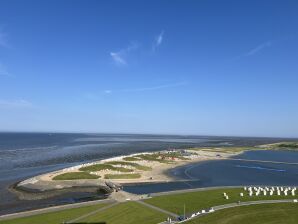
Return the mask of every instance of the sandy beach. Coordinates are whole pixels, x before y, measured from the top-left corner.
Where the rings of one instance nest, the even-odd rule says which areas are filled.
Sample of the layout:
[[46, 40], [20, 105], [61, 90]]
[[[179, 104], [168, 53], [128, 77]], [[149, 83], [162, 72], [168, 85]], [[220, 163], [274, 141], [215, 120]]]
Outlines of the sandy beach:
[[[115, 157], [94, 162], [81, 164], [76, 166], [44, 174], [25, 180], [17, 184], [17, 188], [27, 191], [31, 191], [42, 192], [66, 189], [77, 187], [95, 187], [106, 186], [107, 181], [123, 185], [128, 184], [148, 183], [166, 182], [175, 181], [175, 178], [167, 175], [167, 171], [176, 167], [208, 160], [215, 160], [226, 159], [230, 157], [242, 153], [240, 152], [226, 152], [224, 151], [220, 152], [213, 149], [208, 149], [204, 148], [203, 150], [198, 149], [176, 150], [172, 151], [148, 152]], [[114, 167], [122, 169], [122, 168], [131, 170], [131, 172], [123, 172], [116, 170], [105, 169], [96, 171], [89, 172], [90, 174], [99, 176], [101, 178], [93, 179], [59, 180], [54, 180], [57, 176], [69, 173], [77, 172], [81, 172], [80, 169], [96, 165], [103, 164], [116, 163], [121, 163], [121, 165], [115, 165]], [[129, 157], [138, 158], [133, 164], [138, 166], [151, 168], [148, 170], [139, 170], [129, 165], [130, 163], [125, 160]], [[129, 175], [131, 174], [135, 174], [139, 175], [139, 178], [120, 178], [106, 179], [107, 175]], [[157, 161], [151, 160], [141, 159], [142, 156], [155, 156]], [[170, 156], [174, 153], [179, 156]]]

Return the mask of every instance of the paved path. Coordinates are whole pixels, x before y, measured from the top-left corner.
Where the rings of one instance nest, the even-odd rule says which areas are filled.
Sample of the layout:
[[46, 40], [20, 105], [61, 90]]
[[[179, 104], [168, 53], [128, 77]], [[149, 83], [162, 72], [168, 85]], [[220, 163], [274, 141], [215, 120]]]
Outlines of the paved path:
[[[231, 208], [245, 206], [256, 205], [261, 204], [265, 204], [282, 203], [294, 203], [293, 200], [294, 199], [281, 199], [279, 200], [267, 200], [253, 201], [241, 202], [240, 204], [238, 203], [233, 203], [216, 206], [213, 207], [214, 211], [217, 212], [217, 211]], [[210, 214], [211, 213], [203, 213], [205, 214], [201, 214], [193, 218], [194, 219]], [[193, 219], [188, 219], [178, 223], [182, 223], [190, 221], [188, 220], [192, 220]]]
[[44, 214], [45, 213], [59, 211], [67, 209], [77, 208], [87, 206], [105, 203], [108, 203], [115, 202], [115, 200], [108, 199], [105, 199], [101, 200], [91, 201], [78, 203], [63, 205], [50, 207], [36, 210], [22, 212], [5, 215], [0, 216], [0, 221], [3, 220], [13, 219], [18, 218], [26, 217], [34, 215]]
[[140, 200], [139, 201], [135, 201], [138, 203], [145, 206], [160, 212], [168, 215], [172, 217], [178, 218], [179, 216], [179, 215], [168, 211], [152, 205], [144, 202], [145, 201]]
[[99, 212], [105, 211], [105, 210], [110, 208], [120, 203], [118, 202], [114, 202], [116, 203], [113, 203], [109, 205], [98, 209], [89, 213], [85, 214], [81, 216], [66, 222], [64, 223], [67, 224], [76, 223], [78, 221], [91, 216]]
[[293, 203], [293, 199], [282, 199], [278, 200], [269, 200], [251, 201], [238, 203], [233, 203], [227, 204], [216, 206], [213, 207], [215, 211], [230, 208], [244, 206], [252, 205], [263, 204], [281, 203]]

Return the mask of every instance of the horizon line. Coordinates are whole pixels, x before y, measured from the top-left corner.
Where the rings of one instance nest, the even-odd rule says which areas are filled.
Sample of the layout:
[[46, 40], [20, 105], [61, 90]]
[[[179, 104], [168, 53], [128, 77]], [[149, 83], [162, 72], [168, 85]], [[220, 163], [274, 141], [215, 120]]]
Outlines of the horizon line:
[[0, 134], [7, 133], [20, 133], [28, 134], [32, 133], [32, 134], [36, 133], [47, 134], [92, 134], [113, 135], [152, 135], [173, 136], [185, 136], [206, 137], [223, 137], [227, 138], [231, 137], [236, 138], [259, 138], [280, 139], [297, 139], [298, 141], [298, 137], [291, 137], [271, 136], [256, 136], [246, 135], [248, 136], [240, 135], [226, 135], [206, 134], [188, 134], [168, 133], [154, 133], [150, 132], [146, 133], [123, 132], [97, 132], [89, 131], [91, 132], [77, 131], [33, 131], [27, 130], [29, 131], [25, 131], [19, 130], [21, 131], [13, 130], [15, 131], [7, 130], [0, 130]]

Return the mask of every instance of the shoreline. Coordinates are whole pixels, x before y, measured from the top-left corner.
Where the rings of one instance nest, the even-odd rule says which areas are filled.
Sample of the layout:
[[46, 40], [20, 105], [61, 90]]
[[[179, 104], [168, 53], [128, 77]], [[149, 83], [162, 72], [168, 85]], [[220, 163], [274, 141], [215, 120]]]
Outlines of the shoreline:
[[[176, 169], [176, 168], [185, 166], [185, 169], [192, 166], [191, 164], [198, 164], [202, 162], [206, 162], [220, 160], [228, 160], [233, 159], [234, 156], [240, 155], [249, 151], [259, 151], [264, 149], [256, 148], [250, 148], [245, 150], [239, 151], [238, 147], [232, 150], [231, 149], [223, 148], [203, 147], [205, 148], [195, 148], [196, 152], [205, 154], [203, 158], [196, 160], [186, 161], [174, 164], [173, 163], [171, 168], [167, 166], [163, 171], [164, 175], [169, 177], [173, 180], [163, 180], [162, 182], [152, 181], [148, 182], [135, 180], [128, 183], [122, 183], [122, 185], [129, 186], [136, 186], [145, 184], [168, 183], [175, 182], [183, 179], [184, 177], [175, 176], [173, 172], [169, 172], [172, 168]], [[82, 191], [84, 187], [73, 186], [66, 189], [62, 190], [54, 188], [52, 191], [41, 191], [38, 193], [27, 193], [28, 197], [23, 200], [34, 200], [33, 197], [37, 200], [36, 196], [44, 194], [46, 196], [42, 199], [47, 199], [52, 200], [49, 206], [56, 206], [66, 204], [80, 203], [87, 200], [75, 197], [69, 197], [68, 191], [73, 192], [72, 196], [80, 196]], [[129, 157], [129, 156], [138, 154], [140, 153], [133, 153], [135, 154], [124, 155], [108, 158], [98, 161], [103, 161], [119, 159], [121, 157]], [[131, 196], [146, 197], [147, 193], [135, 193], [139, 195], [131, 195], [131, 193], [126, 197], [130, 198], [134, 198]], [[7, 214], [22, 211], [31, 210], [30, 207], [23, 209], [12, 210]], [[226, 155], [224, 158], [218, 158], [214, 156], [220, 151]], [[214, 152], [211, 158], [209, 153], [203, 152], [205, 150], [208, 152], [212, 149]], [[109, 194], [107, 198], [114, 199], [115, 194], [113, 192], [113, 195]], [[66, 200], [62, 203], [57, 201], [57, 195], [59, 195], [59, 199]], [[118, 200], [122, 200], [123, 196], [116, 196]], [[228, 182], [226, 185], [218, 185], [221, 187], [226, 186], [230, 186]], [[150, 195], [156, 194], [160, 191], [153, 191], [156, 193], [150, 193]], [[56, 192], [54, 193], [57, 194], [53, 196], [48, 193]], [[88, 201], [99, 200], [89, 198]], [[35, 206], [35, 208], [40, 208], [46, 206]], [[98, 186], [94, 186], [94, 193], [95, 191]], [[120, 194], [123, 192], [124, 194], [128, 193], [125, 191], [121, 191]], [[65, 169], [61, 169], [53, 172], [57, 172]], [[42, 175], [52, 173], [52, 172], [41, 174]], [[290, 150], [280, 150], [283, 151], [292, 151]], [[273, 162], [271, 161], [264, 161], [267, 162]], [[268, 151], [274, 151], [273, 149]], [[230, 153], [226, 153], [227, 150]], [[154, 151], [149, 153], [155, 153]], [[201, 187], [195, 187], [200, 189]], [[174, 188], [172, 191], [176, 191]], [[207, 186], [202, 189], [210, 186]], [[160, 152], [164, 152], [164, 150]], [[73, 201], [69, 201], [73, 199]]]
[[[170, 170], [175, 168], [192, 164], [204, 161], [227, 159], [233, 156], [243, 153], [245, 151], [233, 152], [225, 152], [211, 151], [215, 149], [209, 148], [211, 149], [206, 148], [206, 151], [193, 149], [165, 150], [157, 152], [146, 152], [117, 156], [88, 163], [84, 163], [74, 166], [39, 175], [19, 182], [14, 184], [12, 192], [17, 195], [20, 199], [30, 200], [37, 200], [32, 198], [31, 195], [42, 195], [42, 199], [58, 195], [68, 191], [73, 192], [80, 191], [87, 188], [101, 189], [105, 189], [107, 187], [106, 182], [110, 182], [126, 186], [131, 185], [136, 185], [152, 183], [166, 183], [182, 180], [169, 174]], [[100, 178], [92, 180], [93, 179], [67, 180], [53, 180], [53, 177], [70, 172], [77, 172], [81, 168], [99, 164], [103, 164], [116, 161], [124, 162], [123, 158], [131, 157], [135, 157], [143, 155], [154, 155], [158, 153], [162, 155], [168, 155], [165, 153], [183, 151], [189, 156], [182, 157], [186, 159], [174, 159], [174, 161], [165, 160], [165, 163], [160, 161], [148, 161], [144, 160], [138, 161], [132, 161], [138, 164], [150, 167], [151, 171], [146, 171], [134, 170], [133, 173], [139, 173], [142, 177], [135, 179], [110, 179]], [[96, 172], [102, 177], [108, 173], [120, 173], [118, 172], [105, 171]], [[26, 197], [19, 197], [19, 191], [24, 194]]]

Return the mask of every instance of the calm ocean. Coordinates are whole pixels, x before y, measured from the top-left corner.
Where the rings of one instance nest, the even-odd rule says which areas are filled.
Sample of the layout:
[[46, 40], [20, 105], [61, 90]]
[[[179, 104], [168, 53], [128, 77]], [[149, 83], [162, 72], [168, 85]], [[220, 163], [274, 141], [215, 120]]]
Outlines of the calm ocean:
[[224, 137], [192, 136], [154, 135], [111, 134], [83, 134], [51, 133], [0, 133], [0, 214], [4, 214], [12, 212], [69, 202], [65, 199], [54, 200], [24, 201], [20, 201], [11, 193], [6, 189], [11, 185], [18, 181], [25, 179], [38, 174], [59, 169], [88, 161], [97, 160], [115, 156], [147, 151], [153, 151], [162, 150], [170, 148], [183, 148], [199, 146], [221, 146], [240, 145], [251, 146], [279, 141], [282, 139], [258, 138]]

